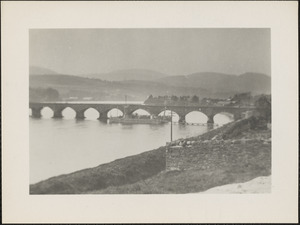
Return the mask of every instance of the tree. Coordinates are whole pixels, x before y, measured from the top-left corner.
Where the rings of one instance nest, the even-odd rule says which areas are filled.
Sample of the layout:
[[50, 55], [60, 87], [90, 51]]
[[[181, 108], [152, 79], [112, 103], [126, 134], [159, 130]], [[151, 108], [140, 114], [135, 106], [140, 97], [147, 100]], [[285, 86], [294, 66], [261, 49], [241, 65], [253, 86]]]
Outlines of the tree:
[[29, 97], [30, 101], [56, 101], [60, 99], [60, 97], [59, 93], [56, 89], [50, 88], [45, 89], [41, 88], [34, 88], [30, 87], [29, 90]]
[[58, 100], [59, 98], [59, 92], [55, 89], [51, 88], [48, 88], [45, 90], [46, 100], [54, 101], [52, 100]]
[[178, 97], [174, 95], [172, 95], [171, 98], [172, 101], [178, 101]]
[[199, 103], [199, 97], [195, 95], [194, 95], [191, 100], [191, 102], [195, 103]]
[[271, 122], [271, 99], [264, 95], [258, 98], [258, 99], [255, 103], [256, 110], [257, 114], [257, 116], [265, 119], [269, 122]]

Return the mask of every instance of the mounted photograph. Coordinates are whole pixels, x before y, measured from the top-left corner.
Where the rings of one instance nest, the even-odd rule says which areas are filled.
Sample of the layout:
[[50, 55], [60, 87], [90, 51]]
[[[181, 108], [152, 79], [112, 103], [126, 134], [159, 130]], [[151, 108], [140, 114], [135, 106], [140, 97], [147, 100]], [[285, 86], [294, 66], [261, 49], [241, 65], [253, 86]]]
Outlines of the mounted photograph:
[[29, 29], [29, 176], [29, 195], [78, 194], [229, 194], [251, 194], [272, 193], [272, 185], [271, 64], [271, 28], [105, 28], [67, 29]]

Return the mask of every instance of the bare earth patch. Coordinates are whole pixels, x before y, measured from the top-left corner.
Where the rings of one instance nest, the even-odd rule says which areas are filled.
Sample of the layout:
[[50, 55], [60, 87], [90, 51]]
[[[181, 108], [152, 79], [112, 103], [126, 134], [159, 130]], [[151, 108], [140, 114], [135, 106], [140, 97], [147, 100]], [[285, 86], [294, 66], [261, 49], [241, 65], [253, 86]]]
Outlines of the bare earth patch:
[[247, 182], [231, 184], [215, 187], [199, 193], [208, 194], [206, 193], [215, 194], [221, 193], [219, 194], [230, 193], [271, 193], [271, 176], [261, 176], [263, 177], [258, 177]]

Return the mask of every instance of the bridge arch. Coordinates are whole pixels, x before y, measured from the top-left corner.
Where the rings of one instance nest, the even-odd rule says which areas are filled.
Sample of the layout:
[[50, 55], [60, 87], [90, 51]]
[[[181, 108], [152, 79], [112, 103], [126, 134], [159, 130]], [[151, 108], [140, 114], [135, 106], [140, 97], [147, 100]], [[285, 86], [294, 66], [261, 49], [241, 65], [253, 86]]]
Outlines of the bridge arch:
[[208, 117], [205, 113], [198, 111], [192, 111], [190, 112], [185, 115], [185, 119], [186, 123], [207, 123], [208, 119]]
[[76, 118], [76, 114], [77, 114], [76, 110], [71, 107], [67, 106], [69, 107], [66, 107], [61, 110], [61, 114], [64, 119], [72, 119]]
[[40, 114], [42, 118], [52, 118], [54, 115], [54, 111], [51, 107], [47, 106], [45, 106], [40, 109]]
[[[87, 120], [96, 120], [100, 118], [100, 112], [96, 109], [92, 107], [90, 107], [83, 110], [83, 117]], [[78, 114], [78, 112], [76, 113]], [[78, 117], [80, 116], [76, 116]]]
[[129, 114], [133, 116], [144, 117], [149, 117], [151, 116], [150, 112], [146, 111], [148, 110], [142, 109], [137, 109], [135, 110]]
[[214, 123], [222, 125], [230, 122], [234, 121], [235, 117], [236, 116], [232, 113], [226, 112], [226, 111], [224, 112], [219, 112], [215, 114], [213, 118], [214, 122]]
[[[106, 116], [107, 118], [114, 117], [122, 117], [124, 114], [125, 113], [121, 110], [117, 108], [112, 108], [110, 109], [103, 113], [105, 114], [102, 116]], [[102, 114], [101, 112], [101, 114], [100, 117]]]
[[173, 122], [179, 122], [180, 118], [179, 114], [176, 112], [172, 110], [173, 111], [169, 110], [165, 110], [161, 111], [158, 115], [158, 116], [163, 117], [170, 118], [171, 116], [171, 112], [173, 116], [172, 119]]

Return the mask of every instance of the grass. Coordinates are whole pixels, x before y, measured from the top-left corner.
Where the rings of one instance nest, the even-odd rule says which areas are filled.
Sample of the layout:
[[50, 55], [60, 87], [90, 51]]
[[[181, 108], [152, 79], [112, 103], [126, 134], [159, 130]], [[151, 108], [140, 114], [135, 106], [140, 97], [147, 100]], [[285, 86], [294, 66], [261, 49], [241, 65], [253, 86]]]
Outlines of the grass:
[[213, 187], [227, 184], [245, 182], [250, 180], [259, 176], [266, 176], [271, 174], [271, 160], [270, 162], [271, 155], [270, 146], [264, 146], [266, 150], [260, 151], [256, 151], [256, 153], [252, 154], [252, 159], [246, 163], [242, 160], [234, 164], [230, 164], [222, 169], [209, 169], [205, 170], [197, 169], [193, 169], [182, 171], [164, 171], [154, 176], [142, 181], [137, 182], [133, 184], [128, 184], [120, 186], [111, 186], [101, 190], [97, 190], [87, 193], [98, 194], [179, 194], [201, 192]]
[[54, 177], [30, 186], [30, 194], [75, 194], [84, 193], [93, 190], [97, 190], [106, 188], [110, 186], [118, 186], [126, 184], [134, 183], [140, 180], [143, 180], [154, 175], [155, 175], [165, 169], [165, 148], [160, 148], [155, 150], [150, 151], [140, 154], [116, 160], [110, 163], [104, 164], [97, 167], [78, 171], [70, 174]]

